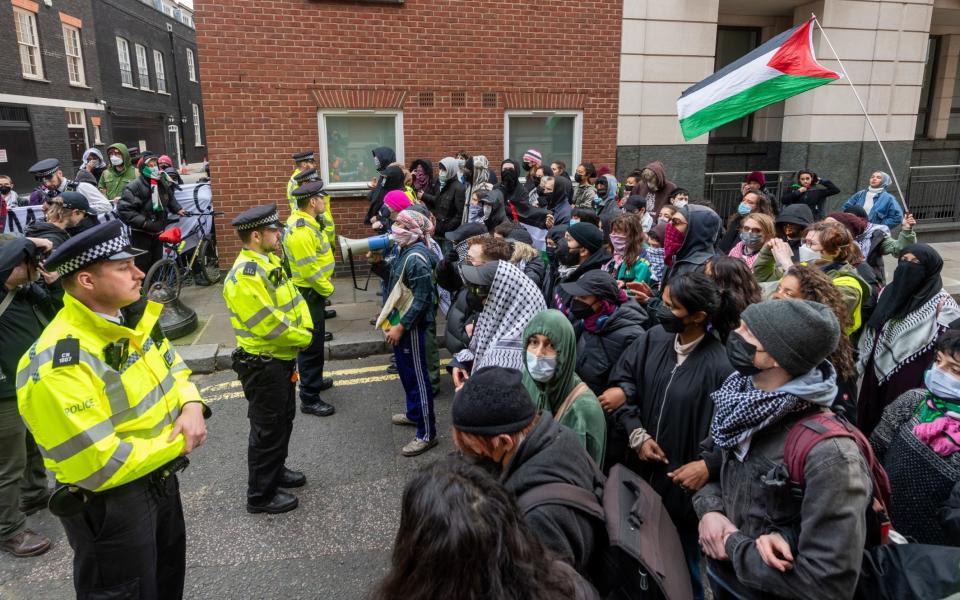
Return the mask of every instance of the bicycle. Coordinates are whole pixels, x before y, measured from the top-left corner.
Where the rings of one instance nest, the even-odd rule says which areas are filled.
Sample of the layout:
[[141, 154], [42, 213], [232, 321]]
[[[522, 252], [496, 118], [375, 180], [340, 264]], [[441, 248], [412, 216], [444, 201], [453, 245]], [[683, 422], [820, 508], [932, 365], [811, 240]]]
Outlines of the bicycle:
[[[164, 247], [163, 257], [149, 268], [142, 285], [146, 297], [159, 302], [167, 303], [179, 298], [184, 281], [191, 278], [195, 285], [208, 286], [217, 283], [221, 276], [215, 239], [212, 232], [207, 233], [203, 218], [199, 218], [195, 229], [185, 236], [179, 227], [173, 227], [163, 232], [158, 236]], [[196, 234], [198, 238], [196, 246], [185, 255], [181, 252], [187, 240]], [[225, 215], [221, 212], [208, 211], [192, 213], [188, 212], [183, 216], [209, 217]]]

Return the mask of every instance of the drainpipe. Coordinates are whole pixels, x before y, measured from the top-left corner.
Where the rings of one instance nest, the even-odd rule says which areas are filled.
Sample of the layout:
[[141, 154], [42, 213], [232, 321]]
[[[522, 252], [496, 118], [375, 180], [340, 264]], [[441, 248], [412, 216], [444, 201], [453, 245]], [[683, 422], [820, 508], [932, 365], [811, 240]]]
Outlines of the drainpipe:
[[[178, 118], [178, 126], [180, 129], [179, 141], [180, 145], [180, 155], [184, 161], [186, 160], [185, 143], [185, 134], [184, 130], [185, 120], [182, 107], [181, 96], [181, 91], [177, 65], [177, 56], [174, 43], [173, 25], [167, 22], [167, 30], [169, 38], [172, 60], [174, 79], [176, 90]], [[178, 171], [181, 165], [176, 165]]]

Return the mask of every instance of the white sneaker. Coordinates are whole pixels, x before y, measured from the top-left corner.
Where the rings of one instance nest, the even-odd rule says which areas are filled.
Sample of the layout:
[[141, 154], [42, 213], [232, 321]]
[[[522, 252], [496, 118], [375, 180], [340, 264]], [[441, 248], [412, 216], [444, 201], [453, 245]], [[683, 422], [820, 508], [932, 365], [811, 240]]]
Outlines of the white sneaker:
[[435, 438], [429, 441], [418, 439], [420, 438], [414, 438], [411, 442], [404, 446], [401, 451], [402, 455], [408, 457], [412, 457], [421, 454], [434, 447], [438, 444], [438, 440]]

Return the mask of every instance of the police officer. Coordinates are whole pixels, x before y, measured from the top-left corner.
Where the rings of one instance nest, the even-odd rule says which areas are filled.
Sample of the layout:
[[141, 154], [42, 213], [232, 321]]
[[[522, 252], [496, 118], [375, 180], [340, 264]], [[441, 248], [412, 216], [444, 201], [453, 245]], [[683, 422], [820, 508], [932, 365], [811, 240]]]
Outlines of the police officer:
[[323, 377], [325, 328], [325, 300], [335, 291], [331, 278], [335, 265], [332, 249], [323, 231], [324, 185], [322, 181], [314, 181], [302, 185], [293, 192], [298, 208], [292, 212], [287, 222], [283, 245], [291, 272], [292, 280], [306, 301], [314, 324], [314, 337], [310, 347], [300, 352], [297, 357], [300, 380], [301, 412], [323, 417], [333, 415], [335, 408], [320, 398], [320, 393], [333, 385], [332, 379]]
[[310, 170], [316, 171], [316, 157], [313, 150], [299, 152], [292, 155], [292, 158], [295, 163], [295, 168], [288, 181], [286, 192], [291, 212], [297, 208], [295, 199], [293, 196], [293, 191], [302, 184], [302, 181], [297, 181], [296, 177], [301, 173]]
[[[302, 185], [308, 182], [321, 181], [316, 165], [315, 154], [311, 151], [305, 151], [292, 155], [297, 165], [287, 185], [287, 197], [290, 204], [291, 213], [297, 209], [297, 202], [293, 192]], [[332, 247], [336, 242], [335, 225], [331, 210], [331, 203], [329, 195], [325, 195], [322, 228], [328, 242]], [[336, 317], [336, 309], [327, 309], [325, 313], [325, 319], [331, 319]], [[327, 332], [325, 341], [330, 341], [333, 337]], [[328, 298], [324, 305], [329, 307], [331, 303]]]
[[44, 269], [58, 272], [65, 288], [64, 306], [19, 363], [17, 377], [18, 408], [43, 457], [45, 466], [56, 476], [57, 487], [50, 501], [51, 512], [60, 518], [74, 553], [74, 583], [78, 597], [131, 597], [161, 599], [182, 597], [185, 567], [185, 530], [176, 472], [189, 464], [185, 456], [206, 440], [205, 418], [210, 414], [194, 384], [188, 380], [190, 371], [157, 325], [163, 305], [139, 299], [143, 274], [132, 261], [140, 251], [132, 247], [120, 221], [111, 221], [92, 228], [64, 242], [45, 260]]
[[66, 191], [75, 191], [83, 195], [87, 200], [91, 208], [98, 214], [112, 211], [115, 207], [100, 191], [96, 186], [89, 183], [69, 180], [63, 175], [58, 158], [50, 158], [39, 161], [28, 169], [40, 186], [30, 195], [30, 205], [40, 205], [49, 199], [57, 196]]
[[280, 223], [275, 204], [251, 208], [237, 216], [232, 222], [244, 246], [226, 278], [223, 292], [237, 341], [237, 349], [233, 355], [233, 369], [238, 373], [248, 404], [248, 417], [251, 429], [248, 441], [248, 472], [247, 511], [251, 513], [281, 513], [295, 509], [299, 503], [297, 497], [278, 488], [300, 487], [306, 484], [305, 475], [284, 466], [296, 410], [295, 391], [297, 353], [311, 345], [313, 323], [306, 303], [292, 282], [286, 278], [280, 258], [275, 254], [280, 244]]

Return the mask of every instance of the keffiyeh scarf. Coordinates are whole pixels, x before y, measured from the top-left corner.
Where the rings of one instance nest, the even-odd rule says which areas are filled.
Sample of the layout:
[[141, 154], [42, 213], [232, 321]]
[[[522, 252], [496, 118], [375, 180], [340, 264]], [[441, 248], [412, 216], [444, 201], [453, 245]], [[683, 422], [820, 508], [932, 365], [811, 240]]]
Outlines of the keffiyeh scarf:
[[468, 348], [458, 353], [455, 358], [462, 363], [473, 361], [472, 372], [488, 365], [523, 370], [525, 345], [522, 339], [523, 331], [535, 314], [547, 309], [542, 293], [529, 277], [511, 263], [501, 260], [491, 286], [489, 295], [478, 319]]
[[395, 219], [394, 222], [402, 225], [419, 239], [425, 241], [429, 236], [428, 232], [432, 229], [432, 225], [429, 219], [419, 212], [407, 209], [400, 212]]
[[746, 443], [758, 431], [779, 420], [788, 414], [806, 409], [813, 405], [787, 392], [767, 392], [754, 387], [752, 377], [733, 372], [718, 390], [710, 394], [716, 410], [712, 426], [714, 442], [721, 448], [728, 450], [738, 448], [736, 452], [737, 458], [741, 460], [749, 447]]

